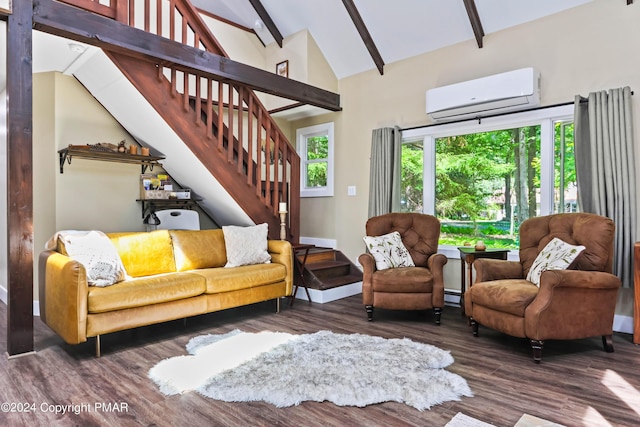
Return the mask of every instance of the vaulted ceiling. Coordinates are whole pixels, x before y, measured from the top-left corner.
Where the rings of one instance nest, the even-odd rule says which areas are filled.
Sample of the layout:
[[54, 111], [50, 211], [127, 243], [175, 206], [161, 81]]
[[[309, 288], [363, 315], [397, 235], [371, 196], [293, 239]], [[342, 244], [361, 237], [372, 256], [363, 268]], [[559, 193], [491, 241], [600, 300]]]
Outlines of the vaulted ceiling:
[[[594, 0], [352, 0], [191, 0], [193, 4], [208, 14], [216, 16], [254, 32], [265, 45], [276, 42], [276, 38], [289, 36], [307, 28], [329, 63], [338, 79], [376, 68], [383, 71], [384, 65], [457, 43], [475, 39], [479, 46], [490, 42], [491, 33], [578, 6]], [[77, 50], [66, 41], [40, 34], [34, 38], [34, 72], [51, 71], [63, 71], [71, 66], [81, 53], [79, 45]], [[0, 52], [0, 91], [4, 87], [5, 53], [3, 48]], [[352, 17], [354, 9], [369, 37], [363, 37]], [[0, 20], [0, 45], [5, 46], [5, 24]], [[469, 6], [476, 8], [475, 21], [473, 12], [468, 11]], [[477, 34], [479, 27], [483, 33]]]
[[[191, 0], [193, 4], [202, 10], [254, 31], [265, 45], [276, 42], [279, 36], [286, 37], [307, 28], [329, 63], [338, 79], [372, 69], [383, 69], [384, 65], [467, 40], [476, 40], [479, 46], [483, 43], [490, 43], [490, 34], [511, 27], [587, 3], [593, 0], [373, 0]], [[354, 8], [370, 37], [363, 37], [351, 16]], [[270, 31], [270, 19], [276, 31]], [[371, 53], [371, 44], [379, 54]], [[369, 50], [365, 41], [369, 40]]]

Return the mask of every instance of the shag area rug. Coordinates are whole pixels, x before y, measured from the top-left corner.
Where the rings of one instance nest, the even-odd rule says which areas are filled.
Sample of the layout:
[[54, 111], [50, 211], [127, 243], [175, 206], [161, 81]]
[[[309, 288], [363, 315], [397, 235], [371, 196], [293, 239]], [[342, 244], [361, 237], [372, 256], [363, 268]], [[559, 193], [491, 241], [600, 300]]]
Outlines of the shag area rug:
[[404, 403], [419, 410], [423, 410], [444, 402], [473, 396], [464, 378], [443, 369], [454, 362], [450, 353], [434, 346], [415, 342], [409, 339], [389, 339], [359, 334], [336, 334], [329, 331], [322, 331], [312, 334], [298, 335], [276, 332], [249, 333], [237, 330], [221, 335], [203, 335], [191, 339], [187, 345], [188, 355], [175, 357], [161, 361], [149, 371], [149, 376], [166, 396], [194, 391], [211, 398], [229, 402], [262, 401], [281, 407], [297, 405], [304, 401], [329, 401], [337, 405], [362, 407], [388, 401]]

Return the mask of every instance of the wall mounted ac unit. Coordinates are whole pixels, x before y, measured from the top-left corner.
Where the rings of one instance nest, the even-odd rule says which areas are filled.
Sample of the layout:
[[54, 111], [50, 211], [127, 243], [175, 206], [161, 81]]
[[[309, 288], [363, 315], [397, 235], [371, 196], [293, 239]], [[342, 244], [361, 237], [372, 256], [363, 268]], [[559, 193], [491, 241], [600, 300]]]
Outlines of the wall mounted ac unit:
[[530, 108], [539, 105], [540, 98], [539, 91], [539, 73], [532, 68], [524, 68], [481, 78], [427, 90], [426, 95], [426, 111], [429, 116], [436, 121], [472, 118]]

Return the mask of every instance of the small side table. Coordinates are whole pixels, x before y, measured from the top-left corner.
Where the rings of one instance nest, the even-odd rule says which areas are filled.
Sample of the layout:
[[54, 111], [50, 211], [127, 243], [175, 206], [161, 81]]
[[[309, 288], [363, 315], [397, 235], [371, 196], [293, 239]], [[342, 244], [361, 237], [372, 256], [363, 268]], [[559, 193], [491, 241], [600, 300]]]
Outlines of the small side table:
[[[294, 283], [295, 287], [291, 296], [290, 306], [293, 306], [294, 302], [299, 286], [304, 286], [309, 303], [311, 299], [307, 284], [304, 275], [305, 267], [309, 251], [312, 248], [316, 245], [308, 244], [292, 244], [294, 263]], [[298, 258], [299, 253], [303, 256], [302, 260]]]
[[468, 271], [467, 278], [468, 276], [469, 289], [473, 283], [473, 264], [476, 259], [485, 258], [507, 260], [507, 256], [510, 251], [509, 249], [486, 249], [481, 251], [477, 250], [472, 246], [466, 246], [462, 247], [457, 247], [460, 253], [461, 265], [461, 290], [460, 305], [463, 316], [465, 312], [464, 305], [464, 294], [466, 290], [465, 271], [465, 265], [468, 265]]

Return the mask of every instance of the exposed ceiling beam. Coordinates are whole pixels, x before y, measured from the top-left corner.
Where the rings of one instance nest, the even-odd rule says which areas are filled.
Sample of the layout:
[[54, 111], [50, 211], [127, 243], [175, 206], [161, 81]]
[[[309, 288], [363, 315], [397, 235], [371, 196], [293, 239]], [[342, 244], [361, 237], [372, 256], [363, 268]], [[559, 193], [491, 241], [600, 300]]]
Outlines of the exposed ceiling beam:
[[483, 42], [484, 32], [481, 21], [479, 17], [477, 9], [475, 4], [475, 0], [463, 0], [474, 34], [479, 48], [483, 48]]
[[282, 35], [266, 10], [260, 1], [261, 0], [249, 0], [255, 10], [258, 14], [260, 18], [276, 41], [281, 48], [283, 45], [283, 37]]
[[356, 27], [361, 37], [373, 60], [381, 75], [383, 75], [383, 69], [385, 64], [370, 34], [355, 5], [353, 0], [343, 0], [343, 3]]
[[149, 61], [154, 61], [169, 65], [174, 65], [186, 71], [246, 85], [255, 90], [333, 111], [340, 111], [340, 95], [329, 91], [300, 82], [282, 77], [270, 72], [231, 60], [225, 57], [194, 48], [129, 26], [107, 18], [52, 0], [34, 0], [34, 29], [70, 39], [79, 41], [108, 50]]

